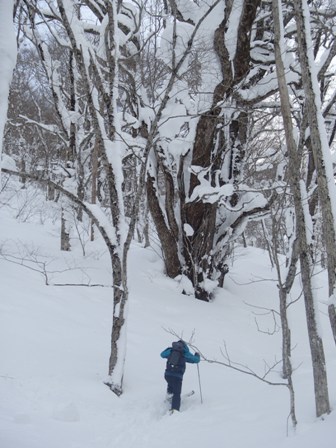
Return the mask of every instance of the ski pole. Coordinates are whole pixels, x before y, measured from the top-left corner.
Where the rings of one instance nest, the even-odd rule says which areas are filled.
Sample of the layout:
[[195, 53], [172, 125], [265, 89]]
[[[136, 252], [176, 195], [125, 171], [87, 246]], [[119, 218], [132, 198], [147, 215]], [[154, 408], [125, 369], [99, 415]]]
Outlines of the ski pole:
[[197, 363], [198, 379], [199, 384], [200, 396], [201, 400], [201, 404], [203, 404], [203, 399], [201, 385], [200, 377], [199, 364]]

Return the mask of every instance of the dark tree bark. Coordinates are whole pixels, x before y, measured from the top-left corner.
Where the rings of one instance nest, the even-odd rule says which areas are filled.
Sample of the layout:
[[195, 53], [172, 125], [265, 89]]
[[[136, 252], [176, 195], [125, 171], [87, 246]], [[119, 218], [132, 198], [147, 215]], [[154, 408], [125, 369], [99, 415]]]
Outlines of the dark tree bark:
[[180, 262], [178, 258], [178, 253], [176, 237], [166, 223], [165, 218], [159, 205], [157, 199], [156, 187], [154, 183], [155, 179], [148, 174], [146, 183], [147, 189], [148, 206], [152, 216], [156, 224], [156, 229], [162, 245], [162, 250], [166, 273], [169, 277], [174, 278], [181, 273], [180, 268]]
[[67, 221], [66, 219], [64, 210], [62, 208], [61, 225], [61, 250], [64, 251], [70, 251], [71, 249], [70, 239], [70, 235], [69, 231], [67, 227]]
[[[324, 125], [321, 110], [317, 110], [320, 104], [319, 92], [315, 92], [314, 81], [314, 75], [311, 71], [313, 61], [309, 57], [310, 50], [307, 43], [307, 33], [310, 37], [310, 29], [307, 29], [307, 22], [310, 18], [305, 18], [304, 11], [308, 11], [307, 1], [294, 0], [295, 17], [297, 25], [298, 49], [301, 67], [303, 86], [305, 94], [306, 109], [308, 118], [310, 135], [310, 142], [316, 168], [317, 172], [317, 177], [319, 201], [322, 214], [322, 222], [323, 232], [327, 257], [327, 263], [329, 290], [329, 296], [334, 298], [336, 289], [336, 245], [335, 220], [336, 222], [335, 210], [333, 210], [332, 201], [336, 202], [336, 191], [333, 179], [333, 172], [330, 159], [326, 161], [325, 151], [329, 151], [328, 140], [324, 129], [320, 129]], [[336, 344], [336, 310], [334, 304], [330, 304], [328, 308], [330, 321], [335, 342]], [[317, 76], [315, 81], [317, 85]], [[324, 131], [325, 135], [321, 135]]]
[[[234, 87], [248, 74], [250, 67], [250, 35], [260, 2], [247, 0], [243, 4], [241, 17], [238, 26], [238, 36], [236, 53], [233, 61], [231, 61], [225, 38], [226, 29], [231, 12], [232, 4], [228, 2], [223, 20], [215, 32], [214, 37], [214, 47], [221, 65], [222, 81], [214, 88], [213, 102], [210, 111], [201, 116], [197, 125], [195, 141], [193, 147], [191, 165], [199, 166], [208, 171], [208, 180], [213, 184], [215, 173], [222, 168], [225, 153], [230, 155], [225, 161], [229, 166], [228, 181], [235, 185], [239, 182], [242, 171], [242, 164], [244, 159], [247, 128], [247, 113], [240, 110], [239, 101], [234, 99]], [[184, 236], [183, 254], [186, 261], [187, 274], [194, 286], [196, 298], [207, 301], [211, 299], [211, 295], [204, 287], [204, 280], [212, 277], [213, 273], [217, 268], [218, 261], [213, 254], [218, 204], [203, 203], [200, 198], [193, 202], [181, 203], [181, 209], [182, 224], [190, 224], [193, 230], [193, 236]], [[221, 116], [222, 108], [217, 105], [224, 101], [234, 104], [236, 108], [235, 115], [229, 124], [224, 123]], [[196, 174], [191, 174], [189, 184], [187, 188], [189, 197], [198, 185], [199, 181]], [[232, 207], [237, 206], [238, 195], [233, 194], [229, 202]], [[228, 125], [229, 141], [225, 139], [223, 129]]]

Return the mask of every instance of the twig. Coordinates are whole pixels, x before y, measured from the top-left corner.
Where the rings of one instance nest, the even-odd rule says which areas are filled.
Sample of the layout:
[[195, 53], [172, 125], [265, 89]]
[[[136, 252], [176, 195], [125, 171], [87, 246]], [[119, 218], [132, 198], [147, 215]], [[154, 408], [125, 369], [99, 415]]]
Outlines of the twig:
[[0, 378], [9, 379], [13, 379], [13, 380], [16, 378], [9, 376], [5, 375], [4, 377], [4, 375], [0, 375]]
[[93, 287], [98, 287], [109, 288], [113, 287], [111, 285], [97, 284], [93, 284], [77, 283], [79, 284], [71, 283], [52, 283], [48, 285], [51, 286], [76, 286]]

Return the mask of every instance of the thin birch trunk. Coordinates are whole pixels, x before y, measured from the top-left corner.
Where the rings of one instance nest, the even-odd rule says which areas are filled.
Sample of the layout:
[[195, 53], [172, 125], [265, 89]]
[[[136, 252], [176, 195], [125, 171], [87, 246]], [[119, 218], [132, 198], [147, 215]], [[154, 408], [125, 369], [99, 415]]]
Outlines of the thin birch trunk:
[[296, 216], [296, 234], [298, 235], [301, 273], [306, 311], [306, 316], [313, 369], [316, 413], [317, 417], [330, 412], [327, 378], [323, 345], [322, 340], [318, 332], [317, 319], [316, 299], [314, 293], [312, 282], [312, 263], [307, 232], [308, 218], [309, 214], [304, 212], [303, 203], [303, 189], [300, 177], [300, 161], [298, 158], [297, 147], [294, 138], [291, 110], [284, 65], [282, 57], [282, 49], [279, 43], [283, 41], [281, 4], [281, 0], [272, 0], [273, 11], [275, 42], [274, 43], [276, 66], [281, 103], [281, 111], [283, 119], [286, 140], [289, 160], [289, 181], [293, 197]]
[[[291, 342], [291, 331], [288, 316], [288, 294], [289, 294], [295, 279], [299, 255], [298, 250], [297, 238], [294, 242], [291, 248], [290, 259], [290, 263], [286, 264], [287, 268], [285, 274], [282, 274], [278, 254], [278, 247], [279, 235], [275, 225], [275, 219], [273, 216], [272, 229], [272, 241], [268, 240], [270, 245], [270, 255], [273, 260], [277, 272], [279, 295], [279, 306], [281, 326], [282, 336], [282, 358], [283, 362], [282, 367], [282, 377], [287, 380], [288, 387], [290, 395], [290, 414], [293, 426], [295, 429], [297, 422], [295, 407], [295, 393], [292, 375], [293, 372], [291, 358], [291, 353], [292, 349]], [[281, 279], [285, 276], [284, 280]]]
[[[109, 248], [112, 266], [113, 288], [113, 319], [111, 335], [111, 350], [108, 371], [109, 379], [107, 383], [115, 394], [121, 395], [123, 390], [123, 376], [126, 346], [126, 339], [121, 337], [122, 329], [125, 322], [125, 313], [128, 294], [126, 282], [126, 271], [127, 265], [122, 263], [123, 253], [123, 244], [121, 240], [121, 223], [123, 215], [122, 208], [122, 200], [119, 196], [119, 191], [117, 183], [118, 173], [115, 172], [108, 155], [109, 151], [108, 142], [115, 142], [115, 127], [114, 116], [115, 112], [114, 87], [117, 82], [117, 61], [115, 57], [116, 51], [114, 39], [114, 34], [116, 30], [116, 4], [106, 2], [106, 19], [105, 48], [108, 58], [106, 62], [108, 67], [108, 85], [106, 91], [101, 78], [99, 62], [95, 58], [93, 49], [83, 48], [81, 36], [77, 36], [74, 16], [70, 17], [70, 11], [66, 8], [70, 5], [68, 0], [56, 0], [62, 21], [68, 35], [82, 81], [82, 87], [87, 99], [93, 127], [103, 166], [105, 170], [109, 196], [109, 203], [114, 231], [115, 241], [110, 241]], [[101, 120], [100, 104], [97, 97], [104, 101], [106, 120]], [[95, 77], [95, 82], [92, 81], [91, 76]], [[90, 62], [90, 70], [86, 63]]]

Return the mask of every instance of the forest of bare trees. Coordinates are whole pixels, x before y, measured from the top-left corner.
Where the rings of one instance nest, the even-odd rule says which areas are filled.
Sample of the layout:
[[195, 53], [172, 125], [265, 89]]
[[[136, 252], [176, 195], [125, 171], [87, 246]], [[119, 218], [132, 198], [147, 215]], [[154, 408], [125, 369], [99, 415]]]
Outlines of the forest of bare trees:
[[[207, 2], [192, 0], [17, 0], [14, 5], [14, 21], [17, 33], [17, 60], [10, 91], [7, 120], [2, 151], [16, 163], [16, 170], [3, 166], [3, 176], [20, 175], [21, 183], [32, 182], [45, 191], [46, 200], [59, 202], [62, 222], [61, 249], [71, 251], [71, 233], [76, 220], [91, 220], [91, 239], [102, 237], [110, 254], [114, 304], [109, 365], [109, 386], [118, 396], [123, 392], [124, 337], [128, 293], [127, 259], [132, 239], [160, 247], [166, 276], [182, 280], [185, 293], [207, 302], [214, 300], [216, 288], [222, 287], [234, 245], [237, 241], [266, 248], [278, 273], [278, 289], [283, 337], [283, 377], [291, 379], [290, 330], [287, 318], [288, 298], [295, 277], [301, 276], [313, 367], [317, 416], [330, 412], [323, 342], [316, 323], [316, 292], [311, 278], [317, 265], [327, 270], [329, 290], [329, 319], [336, 344], [336, 229], [336, 194], [332, 153], [335, 148], [336, 117], [335, 70], [336, 42], [336, 4], [331, 0], [212, 0]], [[279, 253], [286, 258], [286, 266], [279, 266]]]

